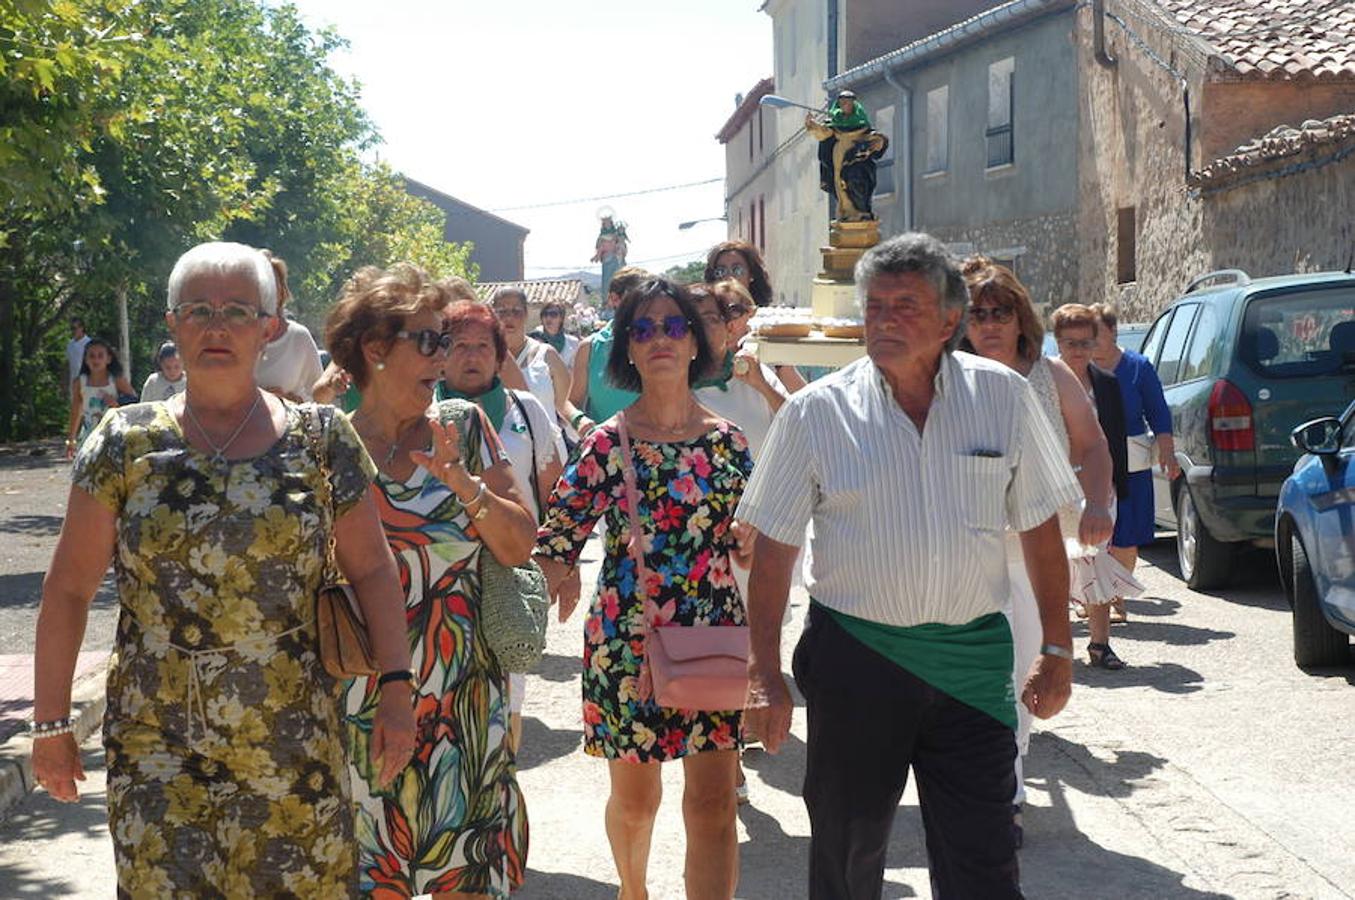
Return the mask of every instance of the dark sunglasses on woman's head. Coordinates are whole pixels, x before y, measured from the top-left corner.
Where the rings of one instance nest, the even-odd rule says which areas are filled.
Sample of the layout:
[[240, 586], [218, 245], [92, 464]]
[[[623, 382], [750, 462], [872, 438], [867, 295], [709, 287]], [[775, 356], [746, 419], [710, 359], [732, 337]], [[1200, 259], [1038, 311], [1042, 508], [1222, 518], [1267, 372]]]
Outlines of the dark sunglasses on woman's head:
[[716, 265], [712, 271], [715, 279], [723, 279], [729, 277], [743, 277], [747, 272], [746, 266], [740, 264], [735, 264], [729, 267]]
[[989, 321], [993, 321], [999, 324], [1006, 324], [1012, 321], [1015, 315], [1015, 310], [1008, 307], [994, 306], [996, 307], [971, 307], [968, 312], [971, 321], [981, 324]]
[[431, 357], [440, 352], [444, 357], [448, 354], [452, 341], [452, 335], [448, 332], [441, 332], [430, 329], [424, 329], [416, 332], [402, 331], [396, 332], [395, 337], [415, 342], [417, 351], [425, 357]]
[[742, 303], [736, 303], [732, 304], [727, 304], [722, 306], [722, 311], [726, 319], [730, 320], [739, 318], [753, 311], [750, 307]]
[[688, 336], [690, 329], [690, 324], [684, 316], [675, 314], [664, 317], [661, 322], [649, 317], [637, 318], [630, 324], [629, 331], [632, 339], [639, 343], [646, 343], [656, 337], [661, 329], [666, 336], [673, 340], [681, 340]]

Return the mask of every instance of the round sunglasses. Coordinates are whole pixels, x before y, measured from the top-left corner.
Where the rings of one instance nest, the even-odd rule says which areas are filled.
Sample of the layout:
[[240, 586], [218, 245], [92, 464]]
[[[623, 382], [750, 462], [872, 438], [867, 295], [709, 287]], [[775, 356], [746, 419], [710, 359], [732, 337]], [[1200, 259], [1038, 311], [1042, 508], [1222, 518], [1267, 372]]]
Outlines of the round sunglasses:
[[431, 357], [440, 352], [444, 357], [448, 354], [452, 341], [452, 335], [448, 332], [442, 332], [429, 329], [423, 329], [416, 332], [402, 330], [395, 333], [395, 337], [414, 342], [419, 353], [426, 357]]
[[629, 325], [629, 332], [632, 339], [639, 343], [646, 343], [655, 338], [661, 330], [670, 340], [683, 340], [690, 334], [690, 323], [684, 316], [676, 314], [664, 317], [661, 322], [649, 317], [637, 318]]

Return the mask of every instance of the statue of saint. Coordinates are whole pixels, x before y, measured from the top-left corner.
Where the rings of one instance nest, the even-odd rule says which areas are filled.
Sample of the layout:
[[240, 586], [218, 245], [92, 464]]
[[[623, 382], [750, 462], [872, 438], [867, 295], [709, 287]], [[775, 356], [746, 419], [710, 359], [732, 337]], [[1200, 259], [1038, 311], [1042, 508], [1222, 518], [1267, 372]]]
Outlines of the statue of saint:
[[873, 130], [866, 111], [852, 91], [846, 90], [840, 92], [827, 114], [808, 114], [805, 120], [805, 128], [819, 143], [820, 183], [822, 189], [837, 198], [837, 221], [845, 222], [874, 220], [870, 202], [876, 186], [876, 162], [888, 148], [888, 137]]
[[614, 221], [614, 215], [609, 207], [605, 207], [598, 212], [601, 223], [599, 234], [595, 243], [595, 253], [590, 261], [602, 263], [601, 292], [605, 298], [612, 276], [625, 265], [628, 248], [628, 239], [625, 223]]

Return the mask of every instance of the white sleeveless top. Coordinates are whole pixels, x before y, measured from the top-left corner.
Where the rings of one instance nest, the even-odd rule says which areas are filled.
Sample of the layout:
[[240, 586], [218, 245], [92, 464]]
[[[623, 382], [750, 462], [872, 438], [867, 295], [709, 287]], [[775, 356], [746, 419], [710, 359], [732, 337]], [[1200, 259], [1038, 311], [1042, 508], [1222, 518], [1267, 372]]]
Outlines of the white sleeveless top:
[[[1048, 358], [1042, 355], [1035, 362], [1026, 377], [1066, 456], [1070, 449], [1070, 443], [1060, 401]], [[1062, 506], [1058, 511], [1060, 529], [1065, 540], [1077, 538], [1082, 502]], [[1023, 557], [1018, 533], [1009, 531], [1005, 544], [1009, 561], [1021, 561]]]
[[78, 379], [81, 391], [81, 423], [78, 437], [82, 440], [84, 435], [93, 429], [99, 422], [107, 409], [118, 406], [118, 392], [115, 381], [110, 373], [108, 383], [103, 386], [93, 386], [89, 384], [88, 376], [81, 374]]
[[522, 349], [516, 356], [516, 362], [522, 370], [528, 390], [550, 411], [555, 411], [555, 391], [551, 372], [547, 357], [549, 345], [528, 337]]

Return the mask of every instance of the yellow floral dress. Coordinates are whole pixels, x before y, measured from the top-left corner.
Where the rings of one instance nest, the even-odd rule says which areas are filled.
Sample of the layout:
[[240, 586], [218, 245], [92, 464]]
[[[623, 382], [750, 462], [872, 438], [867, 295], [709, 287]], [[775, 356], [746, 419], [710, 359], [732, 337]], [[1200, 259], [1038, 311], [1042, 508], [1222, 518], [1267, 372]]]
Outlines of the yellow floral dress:
[[113, 835], [120, 897], [346, 897], [356, 892], [352, 809], [338, 700], [341, 687], [320, 666], [313, 620], [314, 594], [323, 577], [325, 535], [315, 490], [320, 475], [307, 439], [305, 422], [318, 414], [331, 464], [333, 500], [340, 515], [363, 497], [376, 470], [347, 420], [330, 407], [287, 405], [287, 429], [267, 452], [250, 460], [218, 461], [189, 446], [164, 402], [112, 409], [83, 444], [74, 465], [74, 482], [117, 515], [115, 566], [121, 607], [104, 724], [110, 829]]

